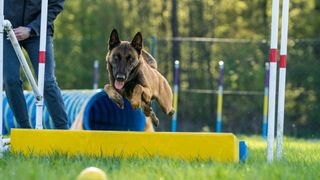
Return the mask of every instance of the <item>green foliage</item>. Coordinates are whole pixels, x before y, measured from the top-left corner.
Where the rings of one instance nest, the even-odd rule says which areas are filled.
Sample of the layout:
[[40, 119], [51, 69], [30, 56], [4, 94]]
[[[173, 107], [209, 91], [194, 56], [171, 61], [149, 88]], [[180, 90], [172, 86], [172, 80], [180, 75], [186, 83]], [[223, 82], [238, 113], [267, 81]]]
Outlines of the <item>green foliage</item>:
[[141, 3], [137, 0], [126, 1], [106, 0], [97, 0], [93, 1], [83, 0], [66, 1], [65, 8], [63, 12], [56, 21], [55, 43], [57, 67], [56, 73], [62, 88], [67, 89], [88, 88], [92, 88], [93, 70], [93, 61], [97, 58], [100, 62], [100, 88], [107, 80], [105, 66], [105, 56], [107, 53], [108, 40], [110, 32], [114, 28], [118, 29], [121, 40], [131, 40], [137, 31], [142, 31], [146, 41], [154, 34], [163, 36], [167, 29], [168, 24], [164, 20], [169, 18], [168, 9], [168, 4], [161, 1], [153, 1]]

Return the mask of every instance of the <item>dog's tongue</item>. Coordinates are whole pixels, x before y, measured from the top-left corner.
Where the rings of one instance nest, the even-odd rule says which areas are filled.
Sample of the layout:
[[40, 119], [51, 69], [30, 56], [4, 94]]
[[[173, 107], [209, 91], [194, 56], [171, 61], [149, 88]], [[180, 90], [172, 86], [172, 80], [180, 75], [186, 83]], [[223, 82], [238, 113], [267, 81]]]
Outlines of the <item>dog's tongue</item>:
[[115, 83], [115, 88], [119, 90], [121, 90], [122, 89], [124, 85], [124, 81], [120, 81], [116, 80]]

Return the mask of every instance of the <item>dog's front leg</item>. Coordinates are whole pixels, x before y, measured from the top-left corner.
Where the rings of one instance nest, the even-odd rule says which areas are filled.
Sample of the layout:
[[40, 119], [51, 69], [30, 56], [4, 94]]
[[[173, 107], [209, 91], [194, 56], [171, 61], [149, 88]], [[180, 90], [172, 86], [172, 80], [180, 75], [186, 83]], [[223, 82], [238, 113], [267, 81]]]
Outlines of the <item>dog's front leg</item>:
[[131, 104], [134, 110], [137, 110], [140, 106], [141, 108], [141, 100], [142, 96], [141, 98], [143, 91], [143, 87], [141, 85], [137, 84], [134, 88], [132, 94], [131, 100]]
[[136, 110], [142, 105], [142, 100], [147, 104], [149, 104], [151, 101], [151, 93], [150, 89], [142, 86], [138, 84], [134, 87], [131, 99], [131, 103], [132, 107]]
[[124, 108], [124, 101], [122, 96], [116, 91], [112, 85], [108, 84], [107, 83], [104, 87], [104, 91], [108, 94], [109, 98], [122, 109]]

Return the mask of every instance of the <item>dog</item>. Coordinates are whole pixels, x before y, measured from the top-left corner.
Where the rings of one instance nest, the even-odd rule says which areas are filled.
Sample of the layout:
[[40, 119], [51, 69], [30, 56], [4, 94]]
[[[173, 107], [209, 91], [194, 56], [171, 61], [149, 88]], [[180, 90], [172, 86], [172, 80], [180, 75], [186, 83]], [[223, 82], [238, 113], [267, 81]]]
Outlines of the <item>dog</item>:
[[159, 121], [151, 107], [151, 101], [155, 99], [162, 109], [167, 115], [172, 116], [175, 112], [173, 108], [173, 96], [171, 88], [167, 80], [158, 72], [156, 60], [146, 51], [143, 48], [143, 43], [142, 34], [139, 32], [135, 35], [131, 42], [125, 41], [121, 41], [117, 32], [114, 28], [110, 35], [108, 46], [109, 44], [108, 52], [106, 56], [107, 69], [109, 77], [109, 84], [105, 84], [104, 91], [108, 94], [109, 98], [121, 108], [124, 106], [123, 97], [128, 98], [133, 108], [136, 110], [140, 107], [147, 118], [147, 130], [152, 125], [148, 122], [151, 119], [152, 124], [157, 128]]

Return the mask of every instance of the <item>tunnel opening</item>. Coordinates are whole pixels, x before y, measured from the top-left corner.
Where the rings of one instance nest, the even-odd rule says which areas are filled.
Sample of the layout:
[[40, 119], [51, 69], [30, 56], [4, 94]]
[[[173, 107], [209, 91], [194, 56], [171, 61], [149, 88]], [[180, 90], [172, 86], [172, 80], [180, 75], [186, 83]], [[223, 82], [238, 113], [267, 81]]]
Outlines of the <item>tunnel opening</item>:
[[84, 129], [89, 130], [110, 130], [133, 131], [143, 131], [146, 124], [146, 120], [143, 113], [140, 108], [136, 111], [132, 108], [130, 103], [126, 98], [124, 101], [124, 109], [120, 109], [117, 105], [110, 100], [107, 94], [103, 91], [101, 91], [92, 96], [87, 103], [84, 112], [83, 125]]

